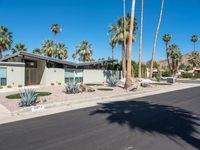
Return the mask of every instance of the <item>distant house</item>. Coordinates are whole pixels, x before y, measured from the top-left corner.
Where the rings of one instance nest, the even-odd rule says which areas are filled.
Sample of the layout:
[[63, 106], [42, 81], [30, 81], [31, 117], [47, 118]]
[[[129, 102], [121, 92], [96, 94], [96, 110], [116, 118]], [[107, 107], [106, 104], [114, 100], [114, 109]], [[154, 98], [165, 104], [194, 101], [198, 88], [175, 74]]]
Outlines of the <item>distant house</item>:
[[[86, 83], [90, 83], [94, 82], [96, 83], [105, 82], [107, 79], [106, 71], [107, 71], [109, 66], [112, 64], [112, 60], [103, 60], [91, 62], [79, 63], [74, 63], [69, 61], [56, 59], [44, 56], [34, 54], [26, 52], [19, 52], [2, 59], [0, 59], [0, 85], [3, 86], [9, 85], [14, 86], [23, 85], [21, 86], [28, 85], [49, 85], [53, 83], [56, 84], [63, 84], [67, 82], [76, 82], [78, 81]], [[112, 75], [114, 75], [118, 78], [120, 78], [120, 72], [116, 76], [116, 72], [112, 71]]]

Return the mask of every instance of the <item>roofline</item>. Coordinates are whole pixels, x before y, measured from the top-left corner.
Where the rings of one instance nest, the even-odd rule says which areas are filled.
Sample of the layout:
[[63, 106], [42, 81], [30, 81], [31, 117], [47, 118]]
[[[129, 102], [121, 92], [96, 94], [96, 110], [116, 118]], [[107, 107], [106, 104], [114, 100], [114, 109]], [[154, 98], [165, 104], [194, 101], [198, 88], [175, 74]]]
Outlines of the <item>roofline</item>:
[[[22, 51], [16, 53], [1, 59], [0, 58], [0, 62], [3, 62], [8, 59], [18, 56], [23, 56], [30, 57], [34, 58], [48, 61], [53, 62], [60, 63], [64, 65], [67, 65], [77, 67], [82, 66], [93, 65], [102, 63], [107, 62], [112, 62], [112, 60], [102, 60], [90, 62], [76, 63], [64, 60], [61, 60], [45, 56], [38, 55]], [[118, 60], [113, 60], [114, 62]]]
[[0, 66], [25, 66], [25, 63], [17, 62], [0, 62]]

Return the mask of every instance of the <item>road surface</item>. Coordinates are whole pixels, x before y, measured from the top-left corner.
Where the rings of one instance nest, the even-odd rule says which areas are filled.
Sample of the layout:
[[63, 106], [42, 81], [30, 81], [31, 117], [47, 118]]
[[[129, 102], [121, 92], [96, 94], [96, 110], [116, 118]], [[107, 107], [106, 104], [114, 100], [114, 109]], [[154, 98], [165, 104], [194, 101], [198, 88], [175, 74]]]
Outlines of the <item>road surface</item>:
[[94, 107], [67, 112], [47, 116], [23, 121], [0, 125], [0, 150], [196, 150], [200, 149], [200, 87], [194, 88], [162, 94], [124, 101], [104, 104]]

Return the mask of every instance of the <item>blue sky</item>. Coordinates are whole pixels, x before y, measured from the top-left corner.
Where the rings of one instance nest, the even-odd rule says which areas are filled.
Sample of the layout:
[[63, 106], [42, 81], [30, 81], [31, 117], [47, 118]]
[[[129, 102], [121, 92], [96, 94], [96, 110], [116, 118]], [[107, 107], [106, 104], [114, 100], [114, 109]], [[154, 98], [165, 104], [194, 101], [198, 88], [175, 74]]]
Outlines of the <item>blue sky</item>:
[[[72, 60], [71, 55], [75, 50], [75, 46], [82, 40], [87, 40], [93, 45], [94, 55], [94, 59], [111, 56], [111, 49], [108, 43], [109, 42], [108, 29], [111, 24], [115, 23], [116, 19], [123, 15], [123, 0], [47, 0], [0, 0], [0, 24], [8, 27], [13, 34], [15, 44], [20, 42], [24, 43], [29, 50], [30, 51], [35, 48], [40, 47], [43, 41], [49, 39], [53, 39], [53, 35], [50, 31], [50, 28], [53, 23], [57, 23], [62, 27], [63, 32], [57, 35], [57, 41], [66, 43], [69, 49], [69, 60]], [[159, 59], [165, 58], [165, 51], [164, 44], [162, 41], [163, 34], [168, 33], [172, 34], [172, 39], [171, 43], [175, 43], [178, 44], [183, 54], [184, 54], [193, 49], [193, 46], [190, 40], [191, 35], [195, 34], [200, 35], [200, 14], [199, 10], [200, 2], [199, 0], [166, 0], [165, 3], [162, 22], [159, 34], [157, 47], [155, 57]], [[151, 59], [151, 52], [153, 44], [153, 39], [155, 35], [155, 31], [159, 15], [161, 0], [145, 0], [144, 17], [143, 54], [143, 60], [146, 61]], [[138, 60], [139, 38], [133, 46], [133, 59]], [[139, 26], [140, 6], [140, 0], [136, 0], [136, 18], [138, 18], [138, 24]], [[121, 48], [119, 45], [115, 50], [115, 57], [119, 59], [121, 58]], [[131, 0], [127, 0], [127, 13], [130, 12]], [[200, 41], [196, 47], [200, 50]], [[139, 30], [137, 31], [137, 37], [139, 37]]]

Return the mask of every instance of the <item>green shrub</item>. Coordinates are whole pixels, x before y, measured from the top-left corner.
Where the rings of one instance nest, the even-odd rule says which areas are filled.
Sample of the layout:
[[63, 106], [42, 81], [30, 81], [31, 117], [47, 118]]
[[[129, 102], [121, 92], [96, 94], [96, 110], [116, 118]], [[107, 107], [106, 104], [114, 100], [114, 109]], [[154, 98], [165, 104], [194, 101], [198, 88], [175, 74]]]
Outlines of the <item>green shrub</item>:
[[197, 74], [194, 74], [194, 78], [200, 78], [200, 74], [199, 73], [195, 73]]
[[36, 103], [37, 98], [38, 94], [36, 93], [34, 89], [25, 89], [23, 93], [20, 93], [20, 97], [21, 97], [19, 105], [21, 106], [19, 107], [23, 107], [30, 106]]
[[181, 76], [183, 78], [193, 78], [193, 74], [191, 73], [182, 73]]
[[3, 89], [2, 85], [1, 87], [0, 85], [0, 89]]
[[58, 84], [59, 85], [61, 85], [60, 81]]
[[56, 84], [52, 83], [51, 82], [51, 86], [54, 86]]
[[12, 86], [10, 85], [8, 85], [7, 88], [12, 88]]
[[171, 75], [171, 73], [169, 69], [166, 69], [166, 70], [162, 72], [162, 77], [170, 77]]
[[21, 86], [23, 85], [18, 85], [19, 88], [23, 87]]

